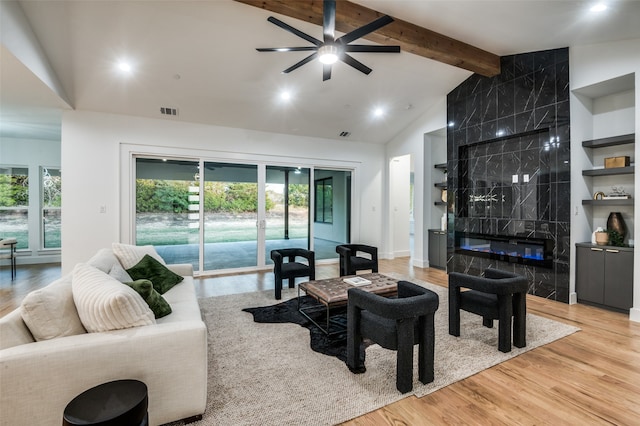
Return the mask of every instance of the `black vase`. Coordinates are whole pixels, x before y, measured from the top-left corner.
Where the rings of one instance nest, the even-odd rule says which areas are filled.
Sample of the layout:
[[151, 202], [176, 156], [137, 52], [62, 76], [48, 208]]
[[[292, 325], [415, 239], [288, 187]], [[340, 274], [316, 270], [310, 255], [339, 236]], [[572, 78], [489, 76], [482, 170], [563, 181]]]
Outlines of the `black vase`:
[[607, 223], [607, 229], [610, 231], [617, 231], [622, 237], [624, 241], [625, 236], [626, 238], [627, 229], [626, 225], [620, 212], [611, 212], [608, 218]]

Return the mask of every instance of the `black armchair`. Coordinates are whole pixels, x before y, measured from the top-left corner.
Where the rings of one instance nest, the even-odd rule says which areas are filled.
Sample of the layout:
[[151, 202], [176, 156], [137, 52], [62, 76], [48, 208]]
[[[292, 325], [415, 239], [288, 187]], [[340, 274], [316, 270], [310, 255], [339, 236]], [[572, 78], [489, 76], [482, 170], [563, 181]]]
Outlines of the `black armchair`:
[[439, 304], [439, 296], [432, 291], [406, 281], [399, 281], [398, 286], [398, 297], [393, 299], [384, 297], [356, 288], [348, 289], [347, 328], [347, 365], [352, 372], [359, 373], [366, 371], [360, 345], [365, 337], [385, 348], [397, 351], [397, 371], [396, 388], [403, 393], [411, 391], [413, 383], [413, 346], [419, 343], [419, 380], [425, 384], [434, 381], [434, 349], [435, 339], [434, 316]]
[[[377, 247], [370, 246], [362, 244], [345, 244], [336, 246], [336, 251], [340, 256], [340, 276], [351, 275], [355, 275], [358, 270], [372, 270], [373, 273], [378, 272], [378, 262]], [[367, 253], [369, 257], [358, 256], [358, 252]]]
[[[489, 268], [484, 271], [484, 277], [474, 276], [453, 272], [449, 273], [449, 335], [460, 336], [460, 309], [482, 316], [484, 326], [492, 328], [494, 318], [499, 321], [498, 329], [499, 340], [498, 347], [501, 352], [511, 352], [511, 341], [512, 317], [513, 319], [513, 345], [520, 348], [526, 346], [526, 296], [528, 288], [528, 283], [525, 277], [512, 273]], [[470, 289], [462, 292], [462, 288]]]
[[[295, 278], [308, 276], [310, 280], [315, 280], [315, 252], [300, 248], [284, 248], [270, 251], [270, 256], [274, 263], [275, 287], [275, 299], [281, 299], [282, 287], [283, 279], [289, 279], [289, 288], [295, 288]], [[295, 261], [298, 256], [307, 260], [307, 264]], [[285, 257], [288, 260], [285, 262]]]

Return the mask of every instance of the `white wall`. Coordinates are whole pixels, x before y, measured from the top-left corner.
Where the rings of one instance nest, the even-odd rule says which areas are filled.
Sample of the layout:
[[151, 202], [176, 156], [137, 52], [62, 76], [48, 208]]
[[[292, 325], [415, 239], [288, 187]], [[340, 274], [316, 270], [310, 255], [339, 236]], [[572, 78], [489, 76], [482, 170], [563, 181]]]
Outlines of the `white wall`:
[[[640, 158], [640, 144], [637, 139], [640, 134], [640, 39], [575, 47], [570, 48], [571, 115], [572, 185], [571, 206], [573, 212], [571, 230], [571, 261], [570, 283], [573, 301], [575, 301], [575, 243], [585, 241], [592, 230], [590, 221], [580, 203], [583, 198], [590, 197], [580, 171], [589, 163], [581, 145], [581, 141], [604, 136], [598, 133], [597, 121], [605, 120], [605, 114], [593, 119], [593, 111], [598, 112], [611, 107], [611, 102], [626, 102], [628, 95], [616, 96], [610, 99], [602, 99], [594, 105], [588, 98], [579, 94], [580, 90], [596, 84], [630, 74], [635, 74], [634, 114], [624, 104], [618, 117], [629, 117], [633, 115], [634, 124], [618, 122], [611, 123], [613, 131], [632, 132], [636, 133], [635, 158]], [[631, 320], [640, 322], [640, 274], [638, 270], [640, 263], [640, 250], [634, 250], [634, 301], [630, 314]], [[636, 170], [634, 184], [635, 190], [634, 223], [640, 223], [640, 205], [639, 201], [640, 175]], [[633, 239], [637, 242], [639, 237], [638, 227], [635, 228]]]
[[[132, 201], [131, 180], [132, 172], [130, 158], [132, 153], [150, 154], [182, 157], [197, 156], [220, 160], [261, 162], [277, 164], [313, 165], [331, 168], [354, 168], [354, 204], [352, 208], [352, 236], [356, 241], [377, 246], [383, 245], [382, 219], [384, 164], [384, 147], [378, 145], [277, 134], [222, 127], [134, 117], [81, 111], [66, 111], [62, 119], [62, 165], [65, 183], [63, 194], [64, 214], [62, 224], [62, 261], [63, 273], [69, 272], [76, 263], [85, 261], [100, 248], [109, 247], [113, 241], [128, 242], [131, 236]], [[106, 213], [99, 213], [104, 205]]]
[[[431, 222], [431, 200], [429, 196], [424, 194], [430, 194], [430, 188], [426, 188], [425, 185], [431, 185], [430, 178], [431, 174], [430, 170], [425, 171], [425, 162], [429, 167], [433, 162], [427, 160], [431, 155], [431, 147], [425, 147], [424, 135], [446, 127], [446, 95], [441, 100], [433, 105], [429, 110], [386, 145], [386, 152], [387, 164], [389, 164], [392, 158], [410, 154], [414, 164], [414, 211], [415, 229], [414, 240], [413, 265], [419, 267], [428, 267], [428, 229]], [[393, 241], [391, 221], [390, 214], [386, 213], [385, 221], [387, 231], [385, 241]], [[386, 202], [389, 206], [389, 196], [396, 188], [391, 187], [390, 182], [386, 182], [385, 193], [387, 197]], [[393, 246], [385, 245], [384, 251], [389, 257], [393, 252]]]
[[404, 257], [410, 255], [410, 187], [411, 155], [404, 155], [390, 159], [389, 167], [389, 185], [391, 189], [389, 196], [389, 212], [392, 250], [393, 257]]
[[[20, 250], [18, 263], [23, 264], [60, 262], [60, 251], [56, 249], [41, 250], [41, 221], [40, 198], [41, 191], [40, 184], [40, 167], [60, 168], [61, 161], [60, 154], [60, 141], [0, 138], [0, 164], [12, 166], [27, 166], [29, 175], [29, 217], [28, 221], [29, 237], [29, 250]], [[65, 178], [63, 174], [63, 188], [65, 184]]]

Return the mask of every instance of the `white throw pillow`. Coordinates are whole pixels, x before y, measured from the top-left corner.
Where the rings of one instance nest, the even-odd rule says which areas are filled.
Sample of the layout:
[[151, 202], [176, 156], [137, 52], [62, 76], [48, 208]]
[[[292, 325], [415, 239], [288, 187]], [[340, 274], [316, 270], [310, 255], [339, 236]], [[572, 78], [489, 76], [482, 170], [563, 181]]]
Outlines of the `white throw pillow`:
[[124, 269], [120, 264], [121, 263], [114, 263], [108, 275], [114, 278], [120, 282], [125, 283], [134, 281], [128, 273]]
[[161, 258], [152, 245], [140, 246], [118, 243], [112, 243], [112, 249], [124, 269], [126, 270], [134, 266], [147, 254], [154, 258], [164, 265], [166, 265], [165, 261]]
[[29, 329], [36, 341], [48, 340], [59, 337], [68, 336], [87, 333], [80, 319], [73, 300], [71, 277], [67, 276], [53, 282], [47, 286], [29, 293], [23, 300], [21, 307], [21, 317]]
[[73, 269], [72, 286], [73, 297], [80, 319], [88, 332], [99, 332], [155, 324], [155, 318], [153, 313], [142, 297], [134, 290], [92, 266], [80, 263]]

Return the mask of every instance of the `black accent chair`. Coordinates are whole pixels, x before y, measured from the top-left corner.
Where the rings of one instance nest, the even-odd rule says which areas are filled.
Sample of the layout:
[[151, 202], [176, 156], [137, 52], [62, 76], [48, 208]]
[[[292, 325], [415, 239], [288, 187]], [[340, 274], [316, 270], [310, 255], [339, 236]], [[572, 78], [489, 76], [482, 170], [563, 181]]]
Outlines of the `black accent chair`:
[[[454, 272], [449, 273], [449, 335], [460, 336], [460, 309], [482, 316], [484, 326], [492, 328], [494, 319], [499, 320], [498, 331], [499, 338], [498, 349], [502, 352], [511, 352], [512, 317], [513, 319], [513, 345], [519, 348], [526, 346], [526, 296], [528, 288], [528, 283], [525, 277], [509, 272], [488, 268], [484, 272], [484, 276], [475, 276]], [[464, 288], [470, 289], [466, 291], [460, 291]]]
[[364, 352], [360, 349], [363, 339], [369, 339], [385, 348], [397, 351], [397, 371], [396, 388], [403, 393], [411, 391], [413, 386], [413, 346], [419, 344], [419, 380], [425, 384], [434, 381], [434, 352], [435, 338], [434, 315], [439, 305], [439, 297], [435, 292], [407, 281], [398, 281], [398, 298], [387, 298], [356, 288], [348, 289], [347, 328], [347, 366], [354, 373], [363, 373], [366, 369], [364, 363]]
[[[355, 275], [358, 270], [371, 270], [375, 273], [378, 272], [378, 262], [377, 247], [361, 244], [345, 244], [336, 246], [336, 251], [340, 256], [340, 276], [351, 275]], [[358, 256], [358, 252], [367, 253], [369, 257]]]
[[[284, 249], [278, 249], [270, 251], [270, 256], [274, 263], [275, 287], [275, 299], [281, 299], [282, 287], [283, 279], [289, 279], [289, 288], [295, 288], [295, 277], [309, 277], [309, 280], [315, 280], [315, 252], [300, 248], [286, 248]], [[297, 257], [305, 258], [308, 264], [295, 261]], [[287, 260], [285, 263], [285, 257]]]

